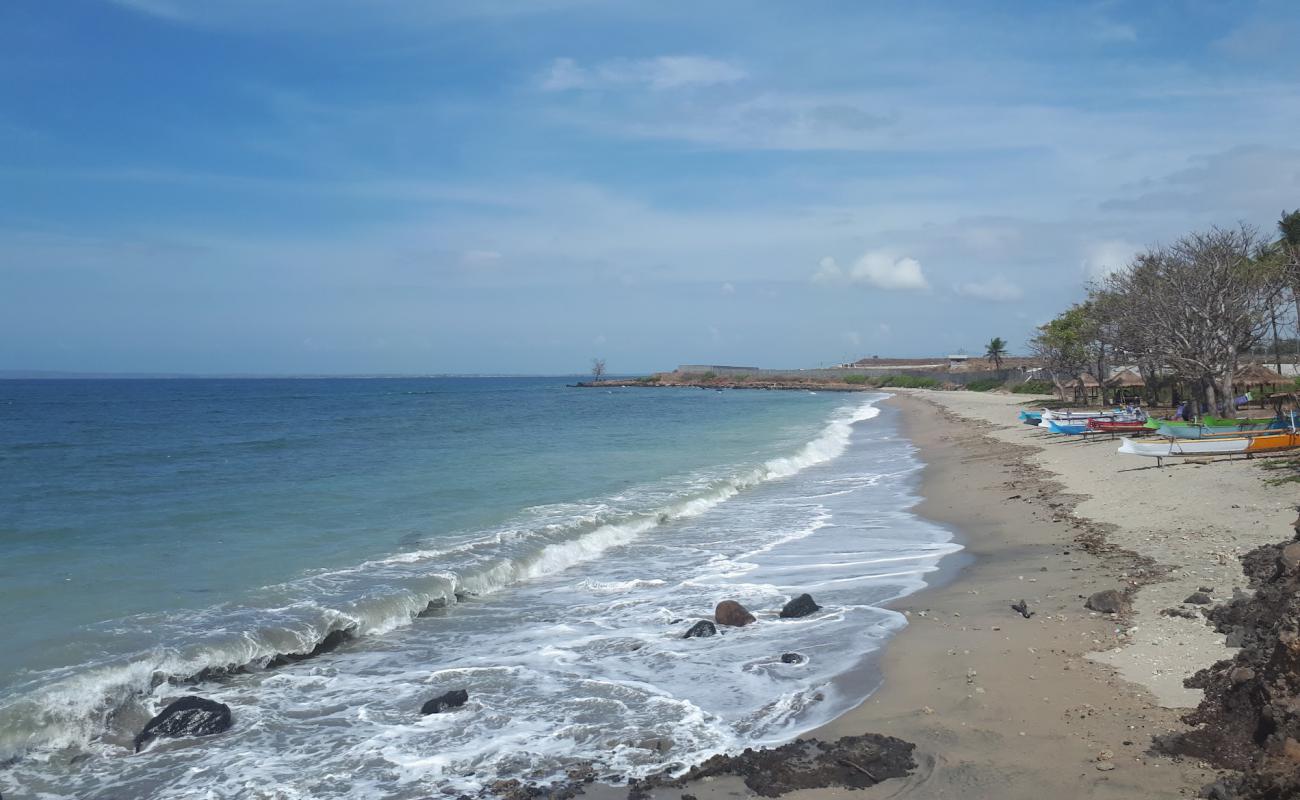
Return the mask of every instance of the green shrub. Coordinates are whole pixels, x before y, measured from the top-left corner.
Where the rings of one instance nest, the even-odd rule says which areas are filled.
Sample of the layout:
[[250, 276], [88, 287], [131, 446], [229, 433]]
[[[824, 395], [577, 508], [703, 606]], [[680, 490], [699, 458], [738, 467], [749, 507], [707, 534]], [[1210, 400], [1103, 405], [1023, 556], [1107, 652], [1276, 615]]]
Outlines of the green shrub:
[[842, 381], [847, 384], [858, 385], [863, 385], [867, 383], [867, 378], [865, 375], [857, 374], [845, 376]]
[[897, 388], [936, 388], [940, 386], [940, 382], [934, 378], [906, 375], [897, 375], [893, 376], [887, 376], [877, 385], [882, 388], [890, 387]]
[[1030, 394], [1051, 394], [1055, 391], [1055, 387], [1050, 381], [1042, 380], [1028, 380], [1011, 388], [1012, 393]]
[[979, 392], [986, 392], [1003, 386], [1004, 381], [994, 378], [988, 378], [984, 379], [978, 379], [965, 384], [964, 389]]

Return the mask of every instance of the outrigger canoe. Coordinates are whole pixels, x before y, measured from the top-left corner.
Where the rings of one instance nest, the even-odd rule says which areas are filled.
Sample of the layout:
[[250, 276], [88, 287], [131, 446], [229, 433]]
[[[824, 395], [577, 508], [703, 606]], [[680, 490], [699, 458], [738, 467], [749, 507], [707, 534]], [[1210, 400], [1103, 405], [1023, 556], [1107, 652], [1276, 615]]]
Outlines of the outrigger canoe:
[[1242, 435], [1194, 439], [1178, 439], [1140, 442], [1128, 437], [1123, 438], [1118, 453], [1156, 458], [1159, 466], [1165, 458], [1185, 456], [1209, 456], [1243, 454], [1249, 455], [1287, 450], [1300, 447], [1300, 433], [1293, 430], [1249, 436]]
[[1088, 421], [1072, 423], [1054, 420], [1047, 420], [1044, 425], [1053, 433], [1071, 435], [1079, 435], [1089, 433]]
[[1042, 420], [1042, 412], [1032, 412], [1024, 410], [1019, 412], [1019, 420], [1026, 424], [1036, 426], [1040, 424]]
[[1117, 433], [1125, 432], [1140, 435], [1148, 432], [1145, 421], [1141, 420], [1125, 420], [1121, 421], [1096, 418], [1088, 421], [1088, 427], [1096, 432]]
[[1264, 418], [1229, 420], [1207, 416], [1200, 422], [1190, 422], [1177, 419], [1166, 419], [1150, 418], [1145, 426], [1154, 430], [1166, 425], [1174, 427], [1208, 427], [1228, 431], [1269, 430], [1285, 427], [1287, 423], [1274, 418]]
[[[1266, 429], [1273, 423], [1278, 422], [1277, 418], [1247, 418], [1233, 419], [1221, 418], [1211, 415], [1207, 415], [1202, 418], [1202, 424], [1211, 427], [1226, 427], [1231, 428], [1235, 427], [1245, 430], [1257, 430]], [[1257, 427], [1241, 427], [1243, 426], [1259, 426]]]
[[1266, 426], [1213, 427], [1193, 424], [1168, 423], [1160, 425], [1157, 431], [1158, 435], [1172, 438], [1185, 439], [1194, 439], [1217, 438], [1227, 436], [1251, 436], [1265, 434], [1275, 431], [1284, 430], [1289, 427], [1288, 423], [1278, 420], [1273, 420]]

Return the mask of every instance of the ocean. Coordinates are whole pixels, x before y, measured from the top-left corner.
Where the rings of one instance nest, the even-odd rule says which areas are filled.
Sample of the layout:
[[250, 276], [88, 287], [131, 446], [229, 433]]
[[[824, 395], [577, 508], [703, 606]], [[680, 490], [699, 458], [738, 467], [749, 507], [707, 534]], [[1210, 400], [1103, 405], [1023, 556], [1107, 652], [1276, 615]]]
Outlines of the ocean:
[[[549, 781], [586, 762], [603, 778], [639, 776], [757, 744], [779, 743], [828, 721], [862, 701], [874, 686], [873, 657], [904, 618], [881, 606], [922, 586], [943, 555], [959, 550], [948, 530], [913, 515], [920, 464], [880, 393], [568, 388], [563, 378], [0, 381], [0, 610], [6, 623], [0, 657], [0, 792], [7, 798], [415, 798], [475, 791], [501, 778]], [[166, 702], [191, 693], [230, 705], [235, 725], [216, 737], [156, 741], [135, 754], [131, 738]], [[709, 638], [682, 638], [723, 599], [739, 600], [759, 622]], [[470, 702], [452, 713], [420, 716], [421, 703], [445, 691], [464, 688]], [[778, 619], [782, 604], [808, 591], [824, 608], [807, 618]], [[302, 660], [276, 656], [309, 653], [327, 639], [339, 647]]]

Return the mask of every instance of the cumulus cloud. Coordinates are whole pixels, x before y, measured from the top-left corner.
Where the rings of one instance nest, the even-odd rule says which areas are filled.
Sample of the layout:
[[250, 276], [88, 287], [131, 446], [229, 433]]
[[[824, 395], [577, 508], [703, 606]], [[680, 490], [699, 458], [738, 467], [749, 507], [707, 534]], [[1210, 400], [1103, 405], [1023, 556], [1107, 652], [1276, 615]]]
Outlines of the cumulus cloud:
[[551, 92], [629, 87], [660, 91], [696, 86], [707, 86], [736, 82], [748, 77], [746, 71], [729, 62], [700, 56], [676, 55], [635, 60], [619, 59], [583, 66], [570, 58], [556, 58], [541, 77], [540, 85], [543, 90]]
[[1085, 249], [1085, 253], [1081, 265], [1084, 275], [1090, 280], [1101, 280], [1128, 265], [1140, 249], [1137, 245], [1121, 240], [1105, 240], [1090, 244]]
[[833, 257], [825, 257], [820, 260], [818, 269], [813, 277], [815, 283], [843, 283], [866, 284], [885, 290], [925, 290], [930, 287], [918, 260], [908, 257], [898, 257], [887, 251], [868, 251], [848, 268], [841, 267]]
[[954, 291], [961, 296], [996, 302], [1011, 302], [1021, 299], [1024, 293], [1021, 287], [1000, 275], [996, 275], [980, 281], [961, 283], [954, 286]]

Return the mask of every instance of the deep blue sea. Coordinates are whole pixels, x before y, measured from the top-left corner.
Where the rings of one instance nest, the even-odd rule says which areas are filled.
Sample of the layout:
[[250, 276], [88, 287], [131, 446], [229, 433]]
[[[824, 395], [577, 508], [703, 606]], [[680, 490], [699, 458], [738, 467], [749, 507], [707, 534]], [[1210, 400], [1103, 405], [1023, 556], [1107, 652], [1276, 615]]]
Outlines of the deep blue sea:
[[[957, 549], [948, 531], [912, 515], [919, 463], [880, 395], [801, 392], [567, 388], [565, 379], [380, 379], [0, 381], [0, 617], [6, 621], [0, 659], [0, 792], [7, 798], [421, 798], [440, 792], [472, 791], [499, 778], [554, 779], [579, 762], [594, 762], [600, 776], [639, 775], [757, 743], [780, 742], [831, 719], [864, 699], [872, 655], [904, 621], [881, 604], [920, 587], [941, 556]], [[186, 693], [230, 704], [235, 727], [218, 737], [156, 741], [137, 755], [130, 740], [154, 712]], [[754, 610], [760, 622], [709, 639], [682, 639], [683, 631], [729, 597]], [[421, 717], [422, 702], [455, 687], [469, 690], [470, 703], [453, 713]], [[776, 617], [784, 601], [807, 590], [823, 610], [795, 621]], [[283, 665], [280, 654], [307, 654], [335, 631], [347, 634], [342, 647]], [[785, 651], [808, 656], [802, 665], [781, 663]]]

